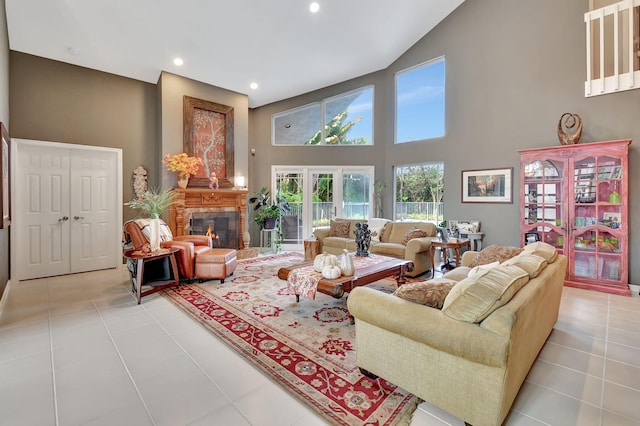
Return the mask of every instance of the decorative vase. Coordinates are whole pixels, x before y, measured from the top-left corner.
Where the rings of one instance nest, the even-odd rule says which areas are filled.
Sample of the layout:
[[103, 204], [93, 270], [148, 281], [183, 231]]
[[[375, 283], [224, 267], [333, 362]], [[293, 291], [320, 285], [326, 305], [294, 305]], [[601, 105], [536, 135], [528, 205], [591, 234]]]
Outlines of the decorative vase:
[[250, 246], [251, 235], [250, 234], [248, 231], [244, 231], [242, 235], [243, 245], [244, 243], [244, 248], [249, 248]]
[[340, 257], [340, 265], [339, 265], [343, 275], [348, 276], [352, 276], [355, 272], [355, 268], [354, 261], [347, 249], [343, 249], [343, 253]]
[[187, 187], [190, 175], [186, 174], [182, 175], [178, 175], [177, 182], [178, 186], [183, 189], [184, 189]]
[[157, 253], [160, 248], [160, 221], [157, 216], [150, 219], [150, 238], [149, 242], [150, 246], [151, 253]]

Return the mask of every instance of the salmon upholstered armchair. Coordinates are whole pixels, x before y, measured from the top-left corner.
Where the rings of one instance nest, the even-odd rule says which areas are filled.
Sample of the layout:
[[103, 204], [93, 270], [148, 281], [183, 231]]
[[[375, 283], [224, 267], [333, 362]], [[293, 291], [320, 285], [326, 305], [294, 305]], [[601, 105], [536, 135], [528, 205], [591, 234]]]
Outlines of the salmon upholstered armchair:
[[[166, 248], [176, 248], [179, 250], [176, 254], [177, 265], [180, 278], [190, 281], [195, 278], [195, 259], [198, 254], [211, 249], [211, 238], [203, 235], [187, 235], [174, 237], [169, 227], [164, 221], [160, 220], [160, 229], [161, 247]], [[124, 233], [123, 238], [125, 245], [133, 249], [139, 250], [146, 244], [148, 244], [149, 227], [149, 219], [136, 219], [124, 223]]]

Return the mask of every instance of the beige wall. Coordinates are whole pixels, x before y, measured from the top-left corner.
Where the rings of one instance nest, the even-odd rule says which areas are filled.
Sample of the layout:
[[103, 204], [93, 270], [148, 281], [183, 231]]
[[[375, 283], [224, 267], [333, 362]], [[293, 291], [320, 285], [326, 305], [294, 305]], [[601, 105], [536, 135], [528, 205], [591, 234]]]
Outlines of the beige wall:
[[[235, 176], [248, 176], [248, 156], [249, 118], [248, 99], [246, 95], [220, 88], [165, 72], [160, 75], [158, 86], [160, 101], [161, 131], [162, 143], [160, 152], [161, 156], [165, 154], [175, 154], [183, 152], [183, 96], [188, 96], [229, 106], [234, 107], [234, 168]], [[161, 181], [164, 186], [176, 186], [176, 173], [169, 172], [163, 167], [161, 171]]]
[[[0, 0], [0, 122], [4, 123], [7, 130], [11, 131], [9, 119], [9, 50], [5, 9], [5, 0]], [[9, 229], [0, 229], [0, 298], [4, 292], [9, 276]]]
[[[445, 165], [445, 217], [455, 219], [481, 220], [486, 243], [519, 244], [519, 160], [518, 149], [559, 145], [555, 129], [562, 112], [580, 113], [584, 123], [582, 142], [628, 138], [634, 139], [630, 156], [630, 259], [640, 255], [640, 169], [640, 128], [637, 123], [640, 106], [640, 90], [589, 98], [584, 98], [584, 81], [586, 73], [584, 13], [590, 8], [588, 0], [560, 2], [553, 0], [530, 2], [514, 2], [510, 0], [466, 0], [459, 8], [385, 70], [312, 93], [259, 108], [252, 112], [251, 145], [260, 154], [251, 160], [251, 190], [269, 184], [269, 164], [376, 164], [376, 177], [384, 176], [390, 182], [393, 166], [420, 162], [443, 161]], [[270, 118], [271, 114], [337, 94], [349, 89], [375, 83], [375, 147], [316, 147], [278, 148], [270, 146]], [[394, 72], [446, 55], [446, 136], [437, 139], [393, 146]], [[465, 170], [514, 167], [514, 204], [461, 204], [461, 171]], [[640, 284], [640, 263], [631, 262], [631, 283]], [[390, 212], [390, 203], [384, 210]]]

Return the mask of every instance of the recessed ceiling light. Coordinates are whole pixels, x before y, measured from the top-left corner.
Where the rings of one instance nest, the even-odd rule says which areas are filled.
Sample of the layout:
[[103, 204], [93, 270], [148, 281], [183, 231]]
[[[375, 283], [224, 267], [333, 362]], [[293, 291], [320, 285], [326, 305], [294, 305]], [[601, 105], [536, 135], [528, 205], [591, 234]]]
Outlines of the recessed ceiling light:
[[175, 58], [173, 62], [174, 62], [175, 65], [179, 66], [183, 65], [184, 61], [180, 58]]
[[313, 13], [315, 13], [319, 11], [320, 6], [318, 2], [312, 2], [309, 7], [310, 11]]
[[250, 83], [250, 88], [254, 90], [256, 90], [258, 87], [258, 83], [254, 82]]

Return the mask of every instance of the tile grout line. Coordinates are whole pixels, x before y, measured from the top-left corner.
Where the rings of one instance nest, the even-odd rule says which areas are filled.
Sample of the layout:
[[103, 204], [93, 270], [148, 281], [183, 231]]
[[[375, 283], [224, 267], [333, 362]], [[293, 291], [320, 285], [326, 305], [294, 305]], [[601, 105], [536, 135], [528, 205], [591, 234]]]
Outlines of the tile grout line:
[[609, 295], [607, 298], [607, 311], [605, 333], [604, 360], [602, 370], [602, 375], [603, 379], [601, 387], [600, 404], [600, 420], [599, 425], [603, 426], [603, 418], [604, 400], [606, 377], [606, 368], [608, 357], [609, 329], [611, 310], [611, 298]]
[[[225, 397], [229, 402], [248, 423], [252, 423], [250, 421], [229, 396], [210, 376], [204, 369], [174, 337], [164, 326], [161, 322], [158, 321], [155, 315], [144, 306], [142, 306], [160, 327], [175, 343], [205, 376]], [[179, 311], [196, 324], [202, 327], [206, 330], [206, 327], [204, 327], [188, 315], [183, 312], [181, 308], [170, 302], [170, 306]], [[218, 338], [212, 334], [213, 338]], [[205, 414], [204, 418], [208, 414]]]
[[[176, 339], [164, 326], [153, 313], [154, 312], [148, 310], [146, 306], [141, 307], [146, 311], [167, 335], [184, 353], [205, 376], [227, 399], [232, 406], [238, 408], [224, 390], [216, 383], [202, 367], [180, 343]], [[193, 324], [199, 324], [187, 315], [185, 316], [195, 323]], [[238, 411], [247, 421], [249, 421], [239, 409]], [[180, 310], [180, 309], [172, 303], [171, 304], [174, 308]], [[205, 330], [207, 329], [203, 327]], [[198, 325], [202, 326], [201, 324]]]
[[47, 314], [48, 318], [47, 322], [49, 331], [49, 346], [51, 369], [52, 384], [53, 400], [54, 418], [55, 424], [57, 426], [59, 425], [59, 417], [57, 395], [56, 377], [55, 370], [55, 364], [53, 350], [53, 344], [52, 321], [51, 309], [50, 302], [50, 291], [49, 284], [47, 281]]
[[100, 311], [97, 307], [93, 299], [91, 302], [97, 312], [101, 322], [106, 331], [109, 338], [129, 378], [143, 406], [148, 417], [153, 425], [157, 425], [157, 423], [154, 419], [132, 375], [124, 360], [124, 359], [116, 344], [110, 331]]

